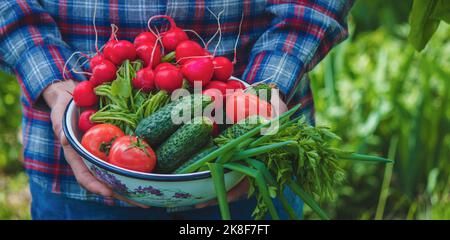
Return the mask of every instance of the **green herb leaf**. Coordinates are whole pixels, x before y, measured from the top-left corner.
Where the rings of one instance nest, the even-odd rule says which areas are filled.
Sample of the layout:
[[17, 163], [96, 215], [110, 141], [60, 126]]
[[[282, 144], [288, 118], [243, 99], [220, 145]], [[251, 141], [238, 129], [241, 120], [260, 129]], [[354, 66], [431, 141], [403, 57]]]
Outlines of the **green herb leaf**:
[[112, 82], [111, 87], [111, 91], [112, 95], [118, 97], [129, 98], [131, 95], [132, 90], [131, 83], [130, 70], [131, 66], [130, 61], [126, 60], [119, 69], [117, 75], [117, 79]]
[[[438, 9], [436, 11], [436, 7], [440, 1], [436, 0], [414, 0], [413, 6], [409, 18], [410, 27], [411, 27], [408, 38], [409, 42], [415, 47], [417, 51], [421, 51], [426, 45], [439, 26], [440, 20], [433, 17], [433, 13], [439, 16], [441, 15]], [[441, 1], [443, 3], [439, 3], [439, 6], [448, 5], [449, 1], [445, 3]], [[437, 13], [434, 12], [437, 11]]]

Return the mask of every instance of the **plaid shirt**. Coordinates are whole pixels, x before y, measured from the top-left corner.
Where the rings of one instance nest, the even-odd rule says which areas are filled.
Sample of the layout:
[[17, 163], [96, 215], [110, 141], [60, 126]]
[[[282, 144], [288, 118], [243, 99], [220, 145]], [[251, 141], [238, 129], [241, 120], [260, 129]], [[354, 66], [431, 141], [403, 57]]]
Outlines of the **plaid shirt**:
[[[96, 15], [95, 19], [98, 33], [99, 45], [103, 45], [108, 39], [111, 31], [110, 24], [114, 23], [119, 27], [118, 38], [131, 40], [139, 33], [146, 30], [148, 18], [154, 15], [164, 14], [172, 16], [180, 27], [194, 30], [205, 39], [210, 39], [217, 29], [217, 22], [208, 9], [217, 14], [221, 11], [221, 25], [222, 37], [217, 49], [217, 55], [226, 55], [232, 59], [234, 47], [242, 14], [244, 15], [241, 34], [237, 46], [237, 62], [234, 75], [252, 83], [267, 79], [276, 84], [285, 96], [295, 102], [303, 102], [303, 111], [312, 121], [313, 109], [312, 97], [308, 81], [302, 76], [314, 67], [327, 53], [331, 48], [347, 36], [346, 17], [353, 0], [331, 0], [265, 1], [261, 0], [251, 1], [213, 0], [209, 1], [171, 0], [146, 1], [134, 0], [100, 0], [94, 1], [80, 0], [76, 1], [66, 0], [2, 0], [0, 6], [0, 64], [1, 68], [15, 73], [22, 90], [23, 119], [22, 123], [23, 131], [25, 168], [31, 179], [50, 191], [76, 199], [97, 201], [112, 205], [124, 203], [108, 200], [87, 192], [78, 185], [69, 166], [65, 160], [59, 143], [53, 132], [48, 109], [40, 97], [44, 89], [52, 82], [63, 79], [63, 68], [70, 55], [75, 51], [91, 54], [95, 53], [95, 35], [93, 25], [94, 9]], [[168, 25], [164, 20], [158, 20], [153, 23], [164, 30]], [[71, 73], [69, 77], [80, 81], [85, 79], [83, 76]], [[210, 51], [214, 50], [218, 40], [217, 36], [208, 47]], [[77, 67], [84, 69], [73, 60], [69, 62], [68, 68]]]

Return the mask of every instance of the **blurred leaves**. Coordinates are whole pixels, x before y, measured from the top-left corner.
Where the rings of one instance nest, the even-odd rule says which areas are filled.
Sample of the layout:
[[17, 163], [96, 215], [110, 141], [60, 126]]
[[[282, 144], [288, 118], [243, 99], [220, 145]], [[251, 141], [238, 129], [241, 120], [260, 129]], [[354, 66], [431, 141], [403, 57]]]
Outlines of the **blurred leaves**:
[[410, 30], [408, 37], [408, 39], [413, 46], [419, 51], [423, 50], [428, 42], [431, 38], [440, 24], [442, 19], [448, 23], [450, 20], [450, 1], [446, 0], [414, 0], [414, 1], [409, 18]]
[[30, 219], [29, 206], [30, 200], [29, 196], [27, 176], [23, 171], [22, 165], [19, 160], [21, 157], [21, 147], [18, 140], [19, 134], [19, 128], [21, 121], [21, 114], [19, 100], [20, 94], [20, 90], [17, 82], [13, 76], [0, 72], [0, 80], [1, 84], [0, 93], [0, 219]]
[[[389, 168], [385, 171], [384, 166], [374, 166], [354, 164], [347, 164], [345, 168], [348, 183], [339, 189], [338, 201], [331, 205], [329, 211], [335, 211], [335, 217], [369, 219], [374, 218], [378, 198], [381, 202], [377, 216], [387, 218], [431, 218], [433, 205], [430, 201], [431, 196], [449, 194], [444, 188], [449, 179], [450, 167], [447, 157], [450, 153], [450, 135], [449, 131], [450, 115], [450, 71], [450, 45], [448, 41], [450, 34], [449, 25], [441, 25], [430, 42], [426, 53], [418, 54], [406, 41], [408, 26], [404, 24], [396, 27], [396, 35], [391, 34], [386, 28], [380, 28], [372, 32], [360, 33], [337, 47], [311, 74], [318, 124], [331, 126], [334, 131], [343, 138], [343, 142], [348, 144], [347, 149], [355, 149], [359, 152], [387, 156], [392, 142], [397, 142], [395, 154], [391, 153], [396, 162], [393, 166], [392, 178]], [[379, 197], [380, 191], [383, 196]], [[383, 185], [383, 174], [385, 181]]]
[[30, 219], [30, 199], [28, 187], [28, 178], [24, 172], [22, 172], [12, 175], [4, 175], [0, 173], [0, 219]]
[[408, 20], [408, 15], [412, 5], [412, 0], [393, 1], [381, 0], [359, 0], [354, 2], [355, 3], [353, 8], [351, 12], [351, 17], [356, 24], [355, 34], [373, 31], [382, 26], [392, 35], [397, 36], [397, 30], [396, 25], [406, 23]]
[[415, 47], [417, 51], [421, 51], [426, 45], [438, 27], [442, 19], [450, 16], [450, 11], [444, 12], [437, 10], [440, 9], [445, 9], [449, 10], [450, 2], [446, 0], [414, 0], [414, 3], [411, 12], [409, 16], [409, 23], [411, 27], [408, 37], [409, 42]]
[[0, 172], [16, 172], [21, 169], [21, 164], [18, 160], [21, 151], [18, 142], [18, 129], [21, 122], [21, 114], [19, 102], [20, 92], [18, 84], [13, 76], [0, 72], [0, 81], [3, 85], [0, 89]]

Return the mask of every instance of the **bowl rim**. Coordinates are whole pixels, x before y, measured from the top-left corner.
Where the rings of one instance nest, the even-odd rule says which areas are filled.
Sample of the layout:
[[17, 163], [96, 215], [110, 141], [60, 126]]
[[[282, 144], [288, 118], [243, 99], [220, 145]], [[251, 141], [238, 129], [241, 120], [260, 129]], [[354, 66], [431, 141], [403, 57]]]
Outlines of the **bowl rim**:
[[[122, 175], [122, 176], [146, 180], [165, 182], [192, 181], [209, 178], [211, 177], [210, 171], [206, 171], [183, 174], [167, 174], [145, 173], [126, 169], [113, 165], [102, 160], [88, 152], [81, 144], [76, 137], [74, 132], [71, 128], [71, 121], [67, 118], [69, 114], [74, 114], [69, 112], [70, 109], [73, 112], [77, 110], [77, 109], [72, 98], [67, 105], [63, 117], [63, 131], [69, 143], [80, 156], [84, 159], [97, 166], [107, 170], [116, 174]], [[232, 80], [236, 80], [240, 81], [246, 85], [249, 84], [235, 77], [231, 77]], [[225, 173], [232, 172], [228, 169], [225, 169]]]

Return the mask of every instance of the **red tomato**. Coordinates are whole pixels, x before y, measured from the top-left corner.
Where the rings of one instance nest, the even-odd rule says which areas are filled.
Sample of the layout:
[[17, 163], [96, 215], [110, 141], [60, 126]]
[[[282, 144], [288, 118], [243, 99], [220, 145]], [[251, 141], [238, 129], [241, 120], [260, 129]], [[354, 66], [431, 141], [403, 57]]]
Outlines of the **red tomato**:
[[81, 145], [92, 154], [97, 157], [107, 162], [108, 154], [109, 150], [113, 141], [116, 139], [125, 135], [120, 128], [111, 124], [99, 124], [90, 128], [82, 138]]
[[202, 94], [210, 96], [214, 102], [214, 108], [217, 109], [221, 109], [223, 105], [224, 101], [224, 96], [221, 92], [220, 90], [214, 88], [210, 88], [202, 91]]
[[142, 172], [152, 172], [155, 167], [156, 163], [156, 155], [150, 146], [143, 140], [137, 138], [133, 136], [124, 136], [119, 138], [114, 141], [110, 151], [109, 159], [109, 163], [127, 169]]
[[222, 101], [223, 97], [223, 95], [220, 90], [213, 88], [209, 88], [211, 89], [206, 89], [202, 91], [202, 94], [210, 96], [214, 102], [217, 98], [218, 102], [219, 100]]
[[241, 90], [237, 90], [236, 92], [231, 95], [227, 97], [226, 106], [226, 114], [227, 118], [233, 121], [234, 124], [250, 116], [257, 115], [261, 116], [267, 119], [272, 119], [272, 108], [271, 104], [263, 100], [259, 99], [255, 94], [245, 93]]

